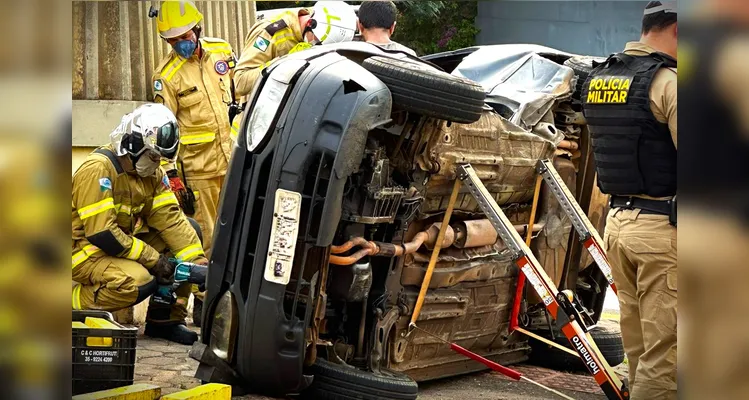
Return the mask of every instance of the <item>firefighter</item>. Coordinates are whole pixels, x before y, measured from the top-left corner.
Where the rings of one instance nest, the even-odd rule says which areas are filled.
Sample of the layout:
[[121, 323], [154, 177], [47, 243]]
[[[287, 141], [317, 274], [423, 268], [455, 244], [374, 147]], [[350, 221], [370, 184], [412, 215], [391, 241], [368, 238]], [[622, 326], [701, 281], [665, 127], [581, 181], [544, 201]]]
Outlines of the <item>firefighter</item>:
[[[114, 311], [137, 304], [155, 292], [158, 284], [169, 284], [175, 267], [169, 258], [208, 265], [198, 234], [181, 210], [165, 173], [159, 166], [162, 158], [173, 160], [177, 154], [180, 136], [177, 121], [171, 111], [159, 104], [145, 104], [123, 117], [122, 122], [110, 135], [111, 144], [100, 148], [91, 153], [73, 176], [72, 193], [72, 279], [80, 284], [73, 287], [72, 306], [73, 310], [88, 309]], [[190, 286], [183, 286], [176, 291], [181, 300], [172, 306], [151, 303], [148, 310], [145, 334], [188, 345], [197, 340], [197, 334], [185, 328], [187, 298], [190, 294]]]
[[618, 290], [623, 341], [629, 362], [629, 381], [632, 399], [676, 399], [677, 307], [677, 255], [676, 203], [677, 181], [676, 167], [677, 153], [677, 12], [674, 4], [652, 1], [646, 7], [642, 22], [642, 34], [639, 41], [628, 43], [623, 52], [611, 55], [604, 63], [595, 68], [584, 84], [582, 98], [584, 113], [590, 130], [598, 183], [602, 192], [611, 196], [604, 239]]
[[245, 40], [244, 46], [235, 73], [234, 81], [237, 96], [245, 96], [250, 93], [256, 80], [263, 69], [269, 65], [273, 60], [286, 54], [308, 48], [316, 44], [328, 44], [349, 41], [353, 39], [356, 29], [357, 18], [354, 9], [343, 1], [321, 1], [316, 3], [312, 9], [303, 8], [296, 12], [285, 12], [274, 18], [257, 22], [251, 29]]
[[416, 57], [415, 51], [390, 39], [393, 34], [396, 26], [397, 9], [393, 1], [364, 1], [360, 6], [358, 13], [358, 26], [364, 41], [371, 43], [388, 50], [396, 50], [405, 52]]
[[[235, 58], [233, 50], [229, 43], [221, 39], [202, 37], [201, 23], [203, 16], [191, 1], [163, 1], [156, 16], [159, 35], [173, 48], [160, 63], [153, 74], [154, 101], [163, 104], [173, 112], [177, 119], [181, 134], [181, 148], [176, 165], [166, 168], [184, 212], [197, 220], [203, 233], [206, 256], [210, 257], [211, 247], [220, 194], [228, 166], [240, 119], [236, 116], [230, 124], [229, 107], [234, 101], [232, 79]], [[194, 288], [195, 300], [192, 319], [200, 327], [203, 295]]]

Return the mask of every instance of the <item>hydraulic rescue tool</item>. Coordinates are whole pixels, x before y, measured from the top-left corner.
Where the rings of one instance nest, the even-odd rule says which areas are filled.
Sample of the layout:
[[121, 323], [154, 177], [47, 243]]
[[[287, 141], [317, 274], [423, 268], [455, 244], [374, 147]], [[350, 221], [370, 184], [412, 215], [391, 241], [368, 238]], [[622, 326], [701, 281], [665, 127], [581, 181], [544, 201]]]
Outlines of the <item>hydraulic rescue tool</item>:
[[[539, 175], [539, 181], [536, 188], [536, 194], [538, 196], [540, 180], [547, 182], [550, 190], [559, 203], [571, 222], [578, 235], [578, 239], [588, 251], [611, 287], [614, 293], [618, 294], [609, 263], [600, 236], [561, 178], [550, 160], [539, 160], [536, 169]], [[519, 325], [519, 320], [521, 305], [524, 301], [523, 290], [525, 286], [526, 278], [524, 274], [520, 274], [516, 288], [516, 294], [511, 313], [510, 324], [510, 331], [516, 330], [533, 337], [561, 350], [569, 352], [566, 348], [523, 329]], [[536, 204], [537, 198], [533, 199]], [[526, 245], [530, 244], [526, 240]]]
[[598, 233], [565, 184], [554, 168], [550, 160], [539, 160], [537, 168], [538, 172], [548, 184], [551, 192], [561, 205], [566, 214], [570, 219], [574, 228], [577, 232], [579, 240], [588, 251], [603, 274], [606, 278], [614, 293], [618, 294], [607, 257], [602, 245], [602, 241]]
[[177, 299], [176, 291], [182, 283], [198, 284], [200, 291], [204, 291], [207, 272], [207, 266], [187, 262], [177, 263], [175, 268], [173, 284], [167, 285], [160, 285], [153, 296], [153, 300], [158, 303], [170, 305], [176, 303]]
[[[542, 301], [550, 315], [557, 321], [575, 352], [581, 359], [608, 399], [629, 400], [629, 391], [626, 385], [620, 380], [599, 351], [574, 301], [574, 297], [558, 290], [512, 224], [478, 177], [470, 163], [457, 166], [458, 181], [455, 185], [445, 217], [448, 222], [460, 182], [465, 185], [497, 232], [523, 276], [527, 279]], [[609, 279], [610, 268], [600, 244], [600, 238], [556, 172], [549, 160], [541, 160], [537, 168], [538, 172], [549, 184], [556, 197], [572, 220], [576, 229], [597, 263]], [[411, 328], [419, 329], [415, 323], [418, 317], [429, 282], [433, 268], [431, 260], [410, 323]], [[493, 369], [491, 365], [485, 363], [480, 356], [450, 343], [452, 349], [468, 357], [483, 363]], [[431, 255], [435, 262], [439, 248]], [[515, 302], [519, 304], [521, 296], [516, 296]]]

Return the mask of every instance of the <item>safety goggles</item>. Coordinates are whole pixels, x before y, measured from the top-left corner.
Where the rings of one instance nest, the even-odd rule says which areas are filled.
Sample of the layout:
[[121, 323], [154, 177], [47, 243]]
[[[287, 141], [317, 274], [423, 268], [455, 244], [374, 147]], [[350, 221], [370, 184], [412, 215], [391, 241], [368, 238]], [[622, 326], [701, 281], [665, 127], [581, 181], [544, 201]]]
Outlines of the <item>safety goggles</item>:
[[170, 160], [173, 160], [176, 156], [179, 144], [179, 126], [174, 122], [170, 122], [158, 128], [158, 132], [156, 134], [156, 143], [154, 147], [161, 155], [161, 156]]
[[176, 158], [179, 145], [179, 129], [177, 124], [173, 122], [167, 122], [166, 124], [153, 128], [144, 134], [140, 132], [133, 132], [130, 141], [126, 147], [129, 153], [136, 157], [143, 155], [147, 150], [151, 150], [161, 157], [171, 160]]

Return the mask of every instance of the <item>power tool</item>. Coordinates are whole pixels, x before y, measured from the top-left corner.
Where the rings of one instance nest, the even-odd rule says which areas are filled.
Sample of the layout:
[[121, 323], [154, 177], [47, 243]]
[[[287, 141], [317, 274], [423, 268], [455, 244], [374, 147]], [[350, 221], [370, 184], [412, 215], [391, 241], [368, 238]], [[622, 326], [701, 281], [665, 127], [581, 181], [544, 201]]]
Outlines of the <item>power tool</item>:
[[174, 274], [173, 283], [169, 285], [159, 285], [156, 292], [153, 295], [153, 301], [157, 303], [169, 305], [176, 303], [177, 299], [176, 290], [184, 283], [197, 284], [201, 292], [205, 290], [205, 284], [207, 273], [207, 266], [186, 262], [181, 262], [177, 263], [176, 260], [170, 260], [176, 263]]

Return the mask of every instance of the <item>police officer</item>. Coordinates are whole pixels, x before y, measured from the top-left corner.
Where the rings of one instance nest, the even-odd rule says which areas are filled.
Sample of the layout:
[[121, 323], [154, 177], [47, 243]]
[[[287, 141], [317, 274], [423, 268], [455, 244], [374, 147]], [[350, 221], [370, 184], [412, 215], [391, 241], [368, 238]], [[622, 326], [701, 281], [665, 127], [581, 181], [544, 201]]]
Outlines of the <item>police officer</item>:
[[269, 65], [275, 59], [291, 52], [302, 50], [316, 44], [328, 44], [349, 41], [353, 39], [356, 29], [356, 14], [353, 8], [342, 1], [321, 1], [316, 3], [312, 9], [301, 9], [296, 12], [285, 12], [274, 18], [257, 22], [251, 29], [245, 40], [240, 59], [237, 66], [234, 78], [237, 96], [246, 96], [251, 92], [254, 84], [263, 69]]
[[[234, 100], [231, 86], [235, 57], [231, 45], [222, 39], [203, 37], [200, 23], [204, 17], [191, 1], [163, 1], [157, 15], [157, 27], [160, 35], [173, 48], [156, 69], [153, 76], [154, 102], [165, 104], [177, 118], [181, 134], [181, 147], [177, 164], [167, 168], [183, 208], [189, 216], [194, 216], [202, 229], [206, 254], [210, 256], [211, 247], [220, 194], [228, 166], [240, 118], [235, 116], [232, 126], [229, 121], [228, 108]], [[195, 299], [193, 317], [195, 324], [201, 326], [202, 296], [194, 287]]]
[[582, 97], [584, 112], [590, 130], [599, 188], [611, 197], [611, 209], [608, 215], [604, 239], [618, 289], [623, 340], [629, 363], [629, 381], [632, 399], [676, 399], [677, 303], [676, 163], [677, 155], [677, 86], [676, 61], [677, 39], [677, 15], [675, 5], [652, 1], [646, 7], [642, 22], [642, 34], [639, 41], [628, 43], [622, 53], [614, 54], [592, 72], [584, 85]]
[[364, 1], [360, 6], [358, 13], [358, 26], [364, 41], [375, 44], [387, 50], [396, 50], [405, 52], [416, 57], [415, 51], [390, 39], [393, 34], [396, 26], [397, 9], [393, 1]]
[[[111, 143], [92, 152], [73, 176], [72, 193], [72, 279], [80, 284], [73, 288], [72, 305], [73, 310], [88, 309], [114, 311], [134, 305], [156, 292], [157, 284], [169, 284], [175, 267], [168, 258], [207, 264], [198, 234], [181, 210], [165, 173], [159, 166], [162, 158], [175, 159], [179, 144], [179, 130], [176, 119], [167, 108], [159, 104], [145, 104], [123, 118], [121, 123], [110, 135]], [[179, 302], [171, 307], [153, 303], [149, 305], [145, 334], [189, 345], [197, 340], [197, 334], [184, 327], [187, 298], [190, 293], [190, 286], [184, 286], [177, 290]]]

